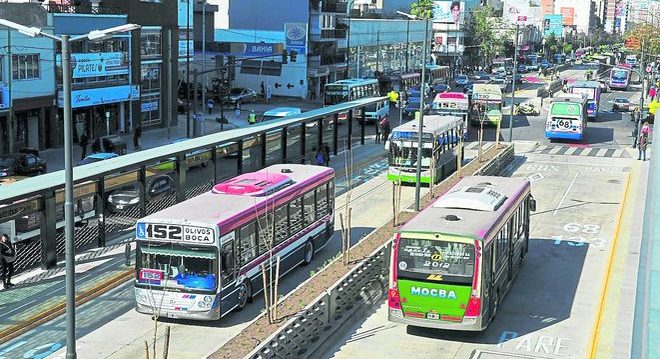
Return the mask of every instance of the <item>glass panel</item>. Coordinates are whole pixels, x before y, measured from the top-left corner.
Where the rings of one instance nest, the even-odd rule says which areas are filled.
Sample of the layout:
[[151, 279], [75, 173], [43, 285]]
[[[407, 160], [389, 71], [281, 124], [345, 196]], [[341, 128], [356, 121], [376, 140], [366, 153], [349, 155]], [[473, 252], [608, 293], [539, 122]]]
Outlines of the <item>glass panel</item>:
[[306, 128], [305, 139], [305, 149], [306, 163], [312, 164], [316, 164], [315, 156], [319, 146], [318, 141], [319, 128], [317, 121], [313, 121], [305, 124]]
[[408, 277], [412, 279], [424, 279], [430, 274], [440, 274], [448, 281], [471, 283], [474, 272], [474, 246], [470, 244], [438, 240], [402, 238], [399, 248], [397, 268], [398, 267], [400, 277]]
[[216, 173], [218, 182], [220, 182], [238, 175], [238, 143], [231, 143], [218, 146], [216, 149]]
[[243, 172], [250, 172], [258, 170], [261, 168], [261, 159], [262, 149], [261, 136], [254, 136], [245, 139], [243, 143]]
[[285, 205], [280, 207], [275, 210], [275, 243], [278, 244], [284, 241], [289, 237], [288, 214], [288, 209], [287, 205]]
[[322, 120], [323, 128], [322, 145], [323, 147], [328, 146], [328, 150], [329, 154], [332, 153], [334, 146], [334, 120], [332, 117], [328, 117]]
[[305, 222], [305, 227], [311, 225], [315, 220], [315, 207], [314, 190], [305, 194], [303, 198], [304, 206]]
[[140, 255], [137, 259], [137, 268], [139, 268], [138, 281], [145, 284], [164, 286], [171, 288], [213, 290], [217, 287], [217, 275], [215, 262], [216, 254], [208, 251], [198, 251], [174, 244], [158, 246], [152, 243], [141, 243], [140, 248]]
[[274, 213], [270, 212], [265, 215], [259, 217], [257, 221], [257, 229], [259, 241], [259, 254], [265, 253], [272, 248], [273, 238], [273, 214]]
[[266, 134], [266, 165], [268, 166], [274, 164], [281, 163], [282, 161], [281, 131], [274, 131]]
[[251, 222], [240, 229], [240, 251], [241, 263], [246, 264], [257, 256], [256, 227], [255, 222]]
[[300, 137], [302, 129], [301, 124], [296, 126], [290, 127], [287, 128], [287, 162], [292, 163], [299, 163], [301, 158], [301, 152], [300, 143], [301, 139]]
[[297, 198], [289, 202], [289, 215], [290, 227], [291, 233], [296, 233], [300, 231], [304, 228], [303, 216], [302, 207], [302, 198]]

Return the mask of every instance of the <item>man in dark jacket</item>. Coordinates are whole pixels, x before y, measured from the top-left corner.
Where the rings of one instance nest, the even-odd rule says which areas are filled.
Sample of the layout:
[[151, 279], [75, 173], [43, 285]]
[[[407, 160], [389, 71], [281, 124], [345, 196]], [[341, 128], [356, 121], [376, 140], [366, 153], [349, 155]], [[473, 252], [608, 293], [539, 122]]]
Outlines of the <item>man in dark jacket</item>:
[[4, 288], [7, 289], [15, 285], [11, 282], [11, 278], [14, 272], [14, 264], [16, 257], [16, 251], [14, 246], [11, 242], [7, 234], [2, 234], [0, 237], [0, 260], [1, 270], [0, 276], [3, 282]]
[[81, 160], [83, 160], [86, 156], [87, 152], [87, 148], [89, 140], [89, 139], [86, 132], [83, 132], [80, 138], [79, 143], [80, 146], [82, 151]]

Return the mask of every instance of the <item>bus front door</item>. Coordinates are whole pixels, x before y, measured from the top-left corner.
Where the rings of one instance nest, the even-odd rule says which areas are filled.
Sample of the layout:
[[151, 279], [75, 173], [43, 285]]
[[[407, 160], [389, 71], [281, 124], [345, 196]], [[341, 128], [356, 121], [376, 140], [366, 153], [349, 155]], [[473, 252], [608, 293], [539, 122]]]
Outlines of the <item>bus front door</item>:
[[482, 319], [491, 318], [491, 314], [494, 303], [492, 293], [494, 289], [492, 270], [493, 266], [492, 261], [492, 245], [491, 245], [484, 249], [484, 259], [482, 267], [483, 271], [483, 281], [482, 287], [484, 303], [486, 304], [484, 307]]

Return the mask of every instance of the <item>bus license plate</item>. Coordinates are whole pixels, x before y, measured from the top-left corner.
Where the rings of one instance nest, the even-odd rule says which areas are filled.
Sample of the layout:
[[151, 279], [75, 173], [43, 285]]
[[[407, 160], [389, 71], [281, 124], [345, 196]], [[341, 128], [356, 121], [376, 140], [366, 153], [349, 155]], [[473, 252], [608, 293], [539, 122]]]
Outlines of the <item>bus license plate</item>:
[[434, 313], [427, 313], [427, 319], [434, 319], [436, 320], [440, 318], [439, 315], [440, 314]]

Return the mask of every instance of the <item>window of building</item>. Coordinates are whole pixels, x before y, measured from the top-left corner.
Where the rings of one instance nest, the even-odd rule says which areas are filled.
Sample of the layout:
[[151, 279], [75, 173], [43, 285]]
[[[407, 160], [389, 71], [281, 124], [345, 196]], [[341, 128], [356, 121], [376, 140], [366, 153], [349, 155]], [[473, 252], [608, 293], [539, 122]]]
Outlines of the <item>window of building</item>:
[[141, 55], [144, 57], [161, 57], [162, 53], [161, 35], [159, 30], [156, 32], [143, 32], [141, 35]]
[[335, 27], [335, 20], [334, 15], [325, 14], [323, 15], [322, 16], [321, 29], [334, 29]]
[[142, 91], [159, 90], [161, 86], [161, 64], [143, 64], [141, 68], [141, 87]]
[[39, 66], [40, 58], [39, 54], [24, 54], [20, 55], [12, 55], [12, 76], [13, 80], [26, 80], [39, 79], [40, 77]]

